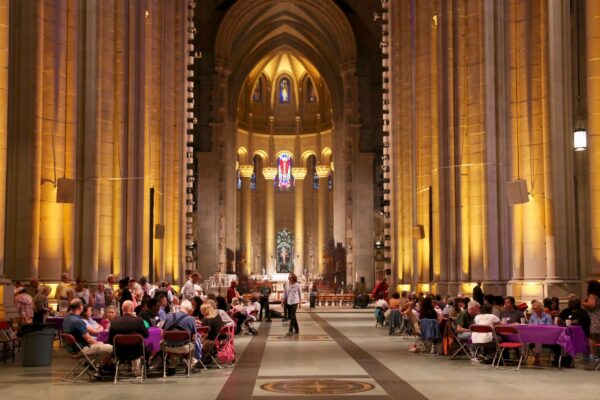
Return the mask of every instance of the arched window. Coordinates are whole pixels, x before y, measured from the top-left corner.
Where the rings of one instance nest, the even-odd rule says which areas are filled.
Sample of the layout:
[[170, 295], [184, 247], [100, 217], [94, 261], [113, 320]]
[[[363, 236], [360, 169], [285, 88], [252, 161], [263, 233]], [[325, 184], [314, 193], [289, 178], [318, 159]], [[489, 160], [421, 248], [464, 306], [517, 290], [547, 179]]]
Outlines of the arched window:
[[292, 165], [292, 159], [289, 154], [283, 153], [278, 157], [277, 164], [278, 169], [277, 174], [275, 181], [276, 188], [282, 191], [289, 190], [292, 185], [292, 180], [293, 178], [291, 173]]
[[242, 182], [240, 170], [238, 168], [237, 173], [237, 189], [240, 190], [242, 189]]
[[255, 102], [261, 102], [262, 100], [262, 78], [259, 78], [255, 86], [252, 96], [252, 101]]
[[291, 92], [290, 91], [290, 82], [288, 78], [283, 78], [280, 80], [279, 89], [279, 100], [280, 104], [289, 104]]
[[307, 81], [307, 101], [310, 103], [316, 102], [317, 98], [316, 90], [315, 89], [312, 80], [309, 78]]

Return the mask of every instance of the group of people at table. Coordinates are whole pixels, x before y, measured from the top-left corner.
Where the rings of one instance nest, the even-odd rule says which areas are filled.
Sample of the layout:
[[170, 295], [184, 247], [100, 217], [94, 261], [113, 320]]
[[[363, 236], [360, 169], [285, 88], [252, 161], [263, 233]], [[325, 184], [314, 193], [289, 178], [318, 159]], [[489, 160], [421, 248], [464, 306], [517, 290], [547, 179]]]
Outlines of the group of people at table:
[[[60, 316], [47, 321], [60, 320], [62, 332], [73, 336], [78, 345], [68, 345], [67, 350], [74, 353], [81, 351], [90, 356], [96, 356], [103, 360], [99, 373], [109, 375], [113, 373], [112, 361], [114, 336], [121, 334], [139, 334], [145, 339], [159, 331], [180, 330], [189, 332], [193, 349], [192, 367], [207, 364], [224, 327], [234, 327], [236, 334], [240, 333], [243, 324], [261, 311], [258, 295], [253, 295], [249, 305], [244, 305], [238, 295], [230, 299], [212, 294], [205, 296], [199, 283], [201, 274], [190, 270], [179, 296], [169, 284], [164, 282], [156, 286], [151, 285], [143, 276], [139, 281], [126, 277], [117, 282], [119, 289], [115, 290], [115, 277], [110, 275], [105, 284], [99, 284], [93, 293], [85, 286], [85, 282], [79, 279], [73, 287], [69, 283], [68, 275], [64, 274], [55, 294]], [[20, 286], [15, 291], [15, 301], [22, 323], [42, 322], [55, 312], [48, 304], [49, 288], [33, 281], [29, 287]], [[169, 356], [169, 368], [166, 375], [174, 374], [176, 366], [181, 362], [181, 357]], [[148, 351], [147, 356], [155, 358], [157, 351]], [[133, 363], [134, 371], [140, 372], [139, 364]], [[34, 298], [28, 295], [33, 283]], [[38, 302], [42, 304], [41, 309], [34, 305]], [[176, 343], [164, 343], [173, 347]], [[141, 355], [141, 347], [136, 351]]]
[[[531, 313], [527, 312], [527, 304], [516, 304], [514, 297], [510, 296], [505, 297], [483, 294], [479, 282], [473, 292], [473, 299], [460, 295], [455, 298], [449, 297], [416, 295], [405, 292], [395, 293], [387, 300], [384, 292], [378, 292], [375, 307], [379, 326], [385, 322], [393, 324], [394, 313], [408, 323], [410, 332], [422, 337], [432, 337], [420, 329], [428, 329], [429, 325], [420, 321], [436, 321], [441, 324], [452, 320], [456, 338], [467, 343], [470, 348], [478, 346], [484, 349], [478, 361], [491, 362], [491, 355], [484, 350], [494, 344], [492, 334], [472, 332], [473, 325], [483, 325], [491, 327], [498, 325], [528, 325], [528, 327], [557, 325], [583, 331], [581, 342], [576, 349], [579, 352], [585, 351], [586, 362], [597, 364], [600, 360], [596, 353], [600, 343], [600, 283], [596, 281], [589, 281], [587, 295], [582, 299], [573, 294], [568, 296], [567, 307], [560, 309], [558, 298], [547, 298], [542, 302], [534, 300], [531, 304]], [[563, 348], [558, 344], [544, 344], [554, 355], [552, 365], [558, 366]], [[412, 346], [408, 351], [415, 352], [434, 350], [436, 339], [433, 344], [421, 341]], [[540, 365], [541, 344], [535, 344], [532, 348], [534, 356], [534, 365]], [[568, 353], [562, 360], [562, 366], [572, 366], [573, 360]], [[543, 332], [541, 327], [537, 332]], [[433, 346], [426, 349], [426, 345]]]

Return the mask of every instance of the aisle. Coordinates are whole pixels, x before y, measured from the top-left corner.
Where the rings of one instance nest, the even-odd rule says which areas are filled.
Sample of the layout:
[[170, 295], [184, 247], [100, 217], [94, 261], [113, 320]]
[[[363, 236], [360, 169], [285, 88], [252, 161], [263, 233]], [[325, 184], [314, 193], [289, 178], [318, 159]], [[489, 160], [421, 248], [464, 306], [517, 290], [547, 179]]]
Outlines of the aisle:
[[[259, 335], [253, 338], [220, 394], [218, 399], [274, 399], [275, 397], [296, 398], [300, 399], [309, 396], [340, 396], [353, 399], [385, 399], [396, 398], [394, 394], [403, 393], [403, 399], [421, 399], [425, 398], [390, 370], [355, 344], [338, 329], [328, 323], [326, 319], [332, 319], [343, 326], [345, 320], [354, 327], [359, 327], [364, 324], [370, 325], [364, 314], [348, 313], [339, 314], [333, 319], [331, 314], [321, 315], [303, 310], [299, 315], [300, 335], [289, 337], [285, 335], [289, 326], [276, 319], [271, 324], [263, 323], [259, 330]], [[372, 326], [364, 327], [373, 333]]]

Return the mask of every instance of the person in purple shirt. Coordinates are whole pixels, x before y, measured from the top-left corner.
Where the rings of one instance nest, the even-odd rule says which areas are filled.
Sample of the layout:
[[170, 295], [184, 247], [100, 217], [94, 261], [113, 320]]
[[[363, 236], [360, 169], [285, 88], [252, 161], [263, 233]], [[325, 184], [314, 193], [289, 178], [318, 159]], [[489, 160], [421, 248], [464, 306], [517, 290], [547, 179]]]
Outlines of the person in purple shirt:
[[[544, 312], [544, 305], [540, 302], [534, 302], [532, 305], [532, 310], [533, 312], [529, 320], [529, 325], [553, 325], [553, 321], [552, 317], [548, 314]], [[552, 351], [554, 355], [554, 359], [552, 363], [553, 366], [558, 366], [558, 364], [562, 349], [559, 345], [543, 345]], [[540, 356], [542, 345], [536, 343], [534, 353], [535, 358], [534, 361], [534, 365], [540, 365]]]

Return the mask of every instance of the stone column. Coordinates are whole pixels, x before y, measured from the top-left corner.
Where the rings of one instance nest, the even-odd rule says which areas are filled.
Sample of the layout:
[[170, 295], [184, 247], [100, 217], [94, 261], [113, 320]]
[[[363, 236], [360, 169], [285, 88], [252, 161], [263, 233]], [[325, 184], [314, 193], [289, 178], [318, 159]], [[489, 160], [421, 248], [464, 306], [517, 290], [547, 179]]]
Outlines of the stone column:
[[4, 255], [5, 235], [5, 215], [6, 193], [7, 149], [7, 121], [8, 99], [8, 79], [9, 23], [9, 0], [0, 0], [0, 319], [12, 318], [16, 315], [12, 306], [13, 300], [13, 291], [10, 279], [5, 279], [4, 275], [5, 253]]
[[598, 21], [600, 14], [600, 2], [593, 0], [588, 0], [585, 6], [587, 42], [586, 52], [587, 86], [588, 128], [589, 184], [590, 229], [591, 233], [591, 256], [588, 277], [600, 278], [600, 25]]
[[326, 165], [316, 165], [316, 171], [319, 178], [318, 203], [318, 223], [317, 246], [317, 263], [318, 267], [317, 270], [320, 274], [324, 274], [323, 258], [325, 254], [325, 250], [327, 245], [328, 223], [328, 178], [330, 170], [330, 167]]
[[245, 253], [245, 257], [246, 261], [245, 268], [241, 273], [245, 276], [249, 276], [252, 272], [253, 259], [252, 244], [252, 203], [251, 182], [251, 178], [254, 168], [252, 164], [248, 164], [239, 166], [240, 173], [242, 180], [241, 207], [240, 240], [242, 248]]
[[275, 256], [275, 220], [274, 197], [274, 189], [273, 182], [277, 173], [277, 167], [263, 167], [262, 171], [265, 182], [265, 244], [266, 248], [265, 255], [265, 259], [267, 274], [270, 275], [274, 274], [276, 270], [275, 265], [276, 261]]
[[292, 167], [292, 174], [294, 178], [295, 188], [295, 219], [294, 223], [295, 231], [295, 248], [294, 273], [298, 276], [302, 274], [305, 268], [304, 261], [304, 180], [307, 174], [307, 168], [301, 167]]

